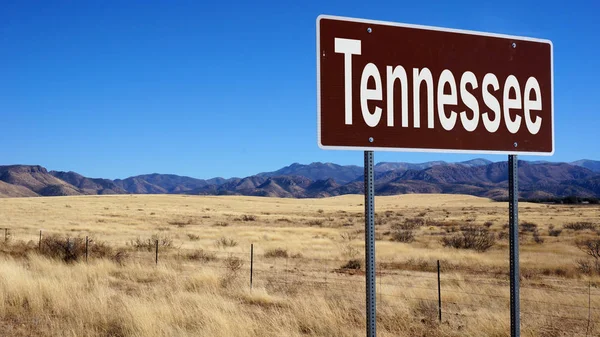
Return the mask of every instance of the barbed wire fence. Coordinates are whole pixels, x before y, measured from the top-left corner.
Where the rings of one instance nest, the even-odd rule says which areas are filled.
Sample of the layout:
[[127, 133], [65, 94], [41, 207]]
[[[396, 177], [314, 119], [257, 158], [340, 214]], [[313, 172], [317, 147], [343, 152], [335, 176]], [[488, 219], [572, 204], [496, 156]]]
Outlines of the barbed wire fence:
[[[215, 270], [247, 276], [249, 289], [259, 286], [285, 292], [295, 288], [310, 288], [343, 295], [345, 301], [359, 305], [365, 305], [365, 285], [364, 274], [361, 269], [343, 268], [345, 260], [286, 255], [271, 257], [256, 253], [256, 244], [237, 248], [243, 251], [229, 251], [225, 249], [199, 249], [182, 254], [181, 250], [162, 247], [159, 240], [154, 240], [152, 249], [133, 250], [127, 258], [131, 261], [144, 265], [160, 265], [164, 259], [164, 263], [176, 262], [186, 264], [190, 267], [186, 273], [182, 272], [182, 278], [193, 278], [193, 273], [201, 269]], [[415, 301], [426, 304], [431, 310], [429, 314], [441, 323], [459, 319], [487, 319], [485, 314], [492, 310], [504, 310], [508, 314], [510, 297], [500, 293], [509, 289], [509, 279], [491, 278], [472, 275], [457, 277], [452, 273], [441, 272], [438, 259], [438, 273], [396, 270], [381, 267], [386, 263], [378, 263], [376, 275], [378, 288], [377, 293], [379, 304], [378, 309], [406, 309], [406, 301]], [[596, 336], [600, 334], [595, 325], [600, 316], [600, 290], [592, 283], [573, 285], [576, 280], [545, 277], [539, 282], [531, 281], [521, 283], [521, 317], [535, 317], [547, 319], [550, 324], [542, 328], [546, 333], [563, 334], [570, 336]], [[53, 235], [65, 237], [64, 233], [19, 231], [12, 228], [1, 228], [5, 245], [18, 240], [20, 235], [32, 247], [42, 248], [43, 239]], [[85, 236], [85, 263], [96, 258], [89, 250], [91, 240]], [[562, 303], [555, 299], [562, 298], [569, 299], [569, 303]], [[526, 329], [528, 320], [523, 320], [522, 324]], [[498, 307], [498, 303], [505, 303], [504, 308]]]

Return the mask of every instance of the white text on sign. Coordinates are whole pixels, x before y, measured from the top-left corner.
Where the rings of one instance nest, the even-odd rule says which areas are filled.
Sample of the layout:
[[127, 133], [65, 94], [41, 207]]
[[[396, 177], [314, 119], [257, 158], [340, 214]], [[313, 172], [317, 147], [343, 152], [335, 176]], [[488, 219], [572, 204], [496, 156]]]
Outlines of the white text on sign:
[[[486, 73], [481, 82], [481, 89], [483, 100], [483, 112], [480, 111], [480, 103], [469, 90], [479, 89], [479, 83], [475, 73], [468, 71], [462, 72], [458, 85], [460, 92], [458, 91], [456, 79], [452, 71], [445, 69], [440, 73], [437, 81], [436, 104], [434, 102], [434, 76], [428, 68], [412, 68], [413, 118], [413, 128], [420, 128], [420, 91], [424, 82], [427, 95], [427, 128], [435, 129], [435, 119], [434, 108], [437, 107], [437, 118], [441, 126], [448, 131], [455, 129], [460, 116], [460, 123], [466, 131], [473, 132], [481, 121], [488, 132], [495, 133], [503, 120], [508, 131], [513, 134], [517, 133], [522, 125], [522, 117], [518, 115], [511, 117], [511, 110], [522, 110], [528, 132], [535, 135], [539, 132], [543, 121], [541, 116], [532, 117], [532, 111], [542, 111], [542, 99], [540, 85], [535, 77], [528, 77], [522, 93], [521, 85], [516, 77], [511, 75], [506, 78], [502, 91], [502, 106], [492, 93], [501, 89], [497, 76], [492, 73]], [[385, 111], [388, 127], [394, 127], [394, 103], [396, 83], [400, 84], [401, 120], [401, 127], [409, 127], [408, 95], [409, 91], [406, 69], [400, 65], [385, 65], [385, 76], [387, 102], [383, 102], [383, 89], [380, 69], [374, 63], [367, 63], [362, 72], [360, 83], [360, 102], [362, 115], [365, 123], [372, 128], [378, 126]], [[353, 125], [352, 108], [352, 57], [361, 55], [361, 40], [339, 38], [335, 38], [335, 53], [344, 54], [344, 79], [345, 125]], [[470, 119], [466, 111], [446, 111], [446, 105], [457, 105], [459, 97], [466, 107], [473, 112]], [[368, 101], [376, 102], [374, 111], [369, 111]], [[368, 88], [367, 83], [373, 77], [375, 88]], [[444, 93], [444, 89], [448, 85], [451, 93]], [[512, 90], [514, 98], [509, 97]], [[533, 92], [535, 99], [530, 99]]]

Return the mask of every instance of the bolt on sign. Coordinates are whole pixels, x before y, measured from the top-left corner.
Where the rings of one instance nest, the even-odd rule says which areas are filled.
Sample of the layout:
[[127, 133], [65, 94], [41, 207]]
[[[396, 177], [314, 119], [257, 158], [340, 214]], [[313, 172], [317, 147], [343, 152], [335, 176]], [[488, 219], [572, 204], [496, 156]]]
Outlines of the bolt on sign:
[[327, 16], [317, 18], [317, 58], [318, 142], [322, 149], [487, 153], [508, 154], [553, 155], [554, 149], [553, 86], [553, 47], [551, 41], [547, 40], [356, 19]]

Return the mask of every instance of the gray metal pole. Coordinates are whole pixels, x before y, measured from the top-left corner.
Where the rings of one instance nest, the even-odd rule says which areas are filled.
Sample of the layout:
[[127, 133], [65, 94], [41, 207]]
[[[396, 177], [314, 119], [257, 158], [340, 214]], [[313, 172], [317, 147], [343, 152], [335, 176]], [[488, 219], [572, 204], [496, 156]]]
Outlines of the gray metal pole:
[[373, 174], [374, 168], [374, 156], [373, 151], [364, 151], [364, 177], [365, 199], [365, 253], [366, 275], [366, 297], [367, 317], [366, 321], [367, 325], [367, 337], [376, 337], [376, 290], [375, 267], [375, 239], [374, 216], [374, 178]]
[[510, 258], [510, 305], [511, 327], [511, 337], [520, 337], [520, 310], [519, 287], [519, 243], [518, 220], [518, 161], [516, 155], [509, 155], [508, 159], [509, 179], [509, 236]]

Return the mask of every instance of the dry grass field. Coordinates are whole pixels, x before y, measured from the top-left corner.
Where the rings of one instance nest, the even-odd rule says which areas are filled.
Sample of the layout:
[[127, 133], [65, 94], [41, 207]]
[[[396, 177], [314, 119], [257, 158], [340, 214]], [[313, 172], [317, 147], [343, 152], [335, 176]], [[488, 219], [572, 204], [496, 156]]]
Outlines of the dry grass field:
[[[363, 196], [346, 196], [323, 199], [282, 199], [222, 196], [144, 195], [98, 196], [0, 199], [0, 228], [8, 228], [5, 242], [0, 231], [0, 330], [3, 336], [343, 336], [365, 336], [363, 241], [364, 237]], [[464, 195], [404, 195], [376, 198], [378, 325], [378, 336], [509, 336], [509, 313], [507, 204]], [[600, 237], [600, 205], [552, 205], [520, 203], [522, 336], [600, 336], [600, 265], [593, 255], [593, 245]], [[437, 260], [441, 265], [442, 321], [438, 321]], [[254, 245], [252, 290], [250, 287], [250, 245]], [[90, 238], [88, 263], [82, 252], [86, 235]], [[591, 244], [589, 254], [575, 245], [586, 240]], [[155, 261], [155, 239], [159, 241], [158, 265]]]

